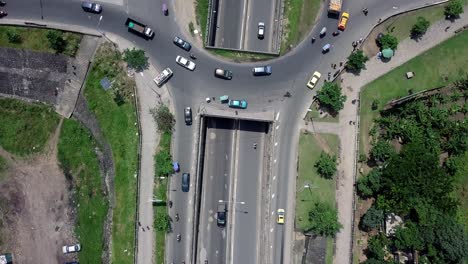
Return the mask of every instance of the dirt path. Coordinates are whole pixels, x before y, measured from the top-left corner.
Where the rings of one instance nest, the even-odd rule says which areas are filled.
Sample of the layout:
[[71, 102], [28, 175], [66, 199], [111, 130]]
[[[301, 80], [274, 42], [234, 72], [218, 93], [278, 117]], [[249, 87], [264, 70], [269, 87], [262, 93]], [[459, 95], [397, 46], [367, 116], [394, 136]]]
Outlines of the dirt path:
[[45, 150], [41, 154], [25, 159], [18, 158], [0, 148], [0, 155], [7, 159], [9, 167], [4, 180], [0, 184], [1, 217], [4, 222], [4, 231], [5, 243], [2, 247], [3, 252], [10, 252], [14, 254], [15, 262], [20, 263], [61, 263], [72, 260], [74, 256], [65, 256], [61, 251], [61, 247], [65, 244], [75, 242], [74, 238], [73, 225], [74, 212], [71, 205], [70, 195], [71, 187], [70, 179], [67, 179], [58, 165], [57, 158], [57, 144], [62, 123], [62, 119], [55, 132], [49, 140]]

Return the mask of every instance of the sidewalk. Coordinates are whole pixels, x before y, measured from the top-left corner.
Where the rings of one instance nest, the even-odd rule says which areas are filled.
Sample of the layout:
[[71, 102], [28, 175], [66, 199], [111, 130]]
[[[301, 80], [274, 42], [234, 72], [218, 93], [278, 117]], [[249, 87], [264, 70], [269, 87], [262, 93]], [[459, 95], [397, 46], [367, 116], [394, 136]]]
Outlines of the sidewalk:
[[[358, 99], [362, 87], [404, 63], [453, 36], [454, 36], [454, 31], [468, 23], [468, 16], [466, 12], [453, 23], [445, 20], [437, 22], [429, 28], [426, 34], [417, 42], [409, 38], [402, 41], [399, 45], [394, 57], [388, 63], [383, 63], [375, 57], [371, 58], [366, 65], [366, 70], [361, 71], [360, 75], [356, 76], [349, 73], [345, 73], [341, 76], [343, 80], [342, 85], [343, 91], [347, 98], [343, 109], [340, 113], [339, 124], [338, 123], [341, 150], [340, 155], [340, 162], [338, 169], [336, 199], [339, 215], [339, 220], [343, 227], [336, 237], [336, 248], [334, 258], [334, 263], [349, 263], [351, 255], [352, 235], [354, 202], [354, 178], [356, 174], [356, 165], [358, 146], [357, 138], [359, 125], [358, 104], [352, 104], [352, 99]], [[333, 133], [335, 130], [331, 125], [325, 132]], [[349, 121], [355, 121], [357, 125], [350, 125]], [[446, 33], [444, 29], [450, 26], [449, 30]]]

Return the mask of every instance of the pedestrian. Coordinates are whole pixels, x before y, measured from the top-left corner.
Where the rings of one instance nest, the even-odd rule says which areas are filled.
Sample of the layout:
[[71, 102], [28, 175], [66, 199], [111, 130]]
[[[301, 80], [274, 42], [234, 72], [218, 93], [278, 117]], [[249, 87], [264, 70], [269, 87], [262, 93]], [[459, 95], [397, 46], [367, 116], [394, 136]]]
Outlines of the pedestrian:
[[378, 22], [379, 24], [382, 20], [383, 19], [379, 18]]
[[359, 39], [359, 43], [362, 43], [363, 42], [363, 38], [362, 37]]
[[445, 32], [449, 31], [447, 30], [450, 29], [450, 26], [448, 26], [445, 28]]
[[340, 62], [340, 68], [343, 64], [343, 62]]
[[138, 221], [138, 224], [141, 228], [141, 224], [140, 221]]
[[334, 65], [332, 62], [331, 65], [332, 69]]
[[142, 231], [145, 232], [144, 226], [143, 228], [142, 226]]
[[336, 69], [337, 65], [338, 64], [334, 64], [333, 67], [333, 69]]
[[147, 230], [150, 230], [150, 228], [151, 227], [147, 226]]

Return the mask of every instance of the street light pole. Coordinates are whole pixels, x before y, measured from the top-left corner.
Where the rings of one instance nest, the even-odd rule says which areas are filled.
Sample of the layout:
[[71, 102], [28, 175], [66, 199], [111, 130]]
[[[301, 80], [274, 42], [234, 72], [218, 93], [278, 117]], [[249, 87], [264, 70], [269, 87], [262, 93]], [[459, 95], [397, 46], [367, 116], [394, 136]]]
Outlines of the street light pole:
[[39, 0], [40, 4], [40, 8], [41, 18], [43, 21], [43, 5], [42, 0]]

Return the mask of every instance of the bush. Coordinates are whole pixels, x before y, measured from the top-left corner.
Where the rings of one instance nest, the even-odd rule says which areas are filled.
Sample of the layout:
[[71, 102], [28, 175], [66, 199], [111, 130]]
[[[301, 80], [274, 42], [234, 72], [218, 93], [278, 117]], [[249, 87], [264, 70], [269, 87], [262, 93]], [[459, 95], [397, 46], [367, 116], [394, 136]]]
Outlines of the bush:
[[373, 169], [370, 173], [365, 176], [359, 178], [357, 182], [357, 187], [359, 195], [363, 198], [373, 197], [376, 193], [380, 191], [382, 183], [381, 182], [381, 177], [382, 173], [381, 171], [377, 169]]
[[374, 99], [372, 102], [371, 109], [375, 111], [376, 110], [378, 109], [379, 101], [378, 99]]
[[372, 206], [361, 219], [360, 225], [361, 224], [361, 229], [368, 231], [372, 229], [379, 228], [384, 220], [384, 212], [381, 210], [375, 208], [375, 206]]
[[360, 154], [359, 157], [358, 162], [366, 162], [367, 160], [367, 156], [364, 154]]
[[463, 7], [463, 3], [459, 0], [451, 0], [447, 6], [446, 6], [444, 11], [445, 15], [449, 18], [455, 18], [457, 17], [464, 12]]
[[332, 111], [336, 113], [340, 111], [344, 107], [344, 103], [346, 100], [346, 96], [342, 95], [341, 92], [341, 88], [338, 84], [329, 82], [327, 82], [323, 85], [322, 89], [317, 92], [317, 97], [320, 104], [320, 105], [324, 106], [328, 108]]
[[62, 31], [56, 30], [49, 30], [49, 31], [47, 34], [47, 38], [49, 42], [50, 47], [58, 53], [63, 53], [67, 46], [67, 42], [64, 37], [64, 33]]
[[127, 62], [128, 66], [133, 69], [134, 69], [138, 72], [142, 71], [148, 67], [148, 57], [145, 56], [145, 52], [142, 50], [136, 50], [134, 47], [132, 50], [126, 49], [124, 52], [124, 61]]
[[9, 42], [12, 43], [18, 44], [22, 42], [22, 40], [21, 36], [16, 29], [8, 29], [6, 33], [7, 37]]
[[161, 177], [170, 175], [173, 171], [172, 162], [172, 157], [169, 150], [160, 150], [155, 156], [155, 173], [157, 177]]
[[379, 42], [382, 50], [385, 49], [389, 48], [393, 50], [396, 50], [398, 45], [398, 39], [394, 36], [390, 34], [387, 34], [383, 35]]
[[411, 30], [411, 33], [412, 37], [420, 37], [425, 34], [430, 25], [430, 22], [423, 17], [419, 16], [417, 19], [417, 21], [413, 26]]
[[309, 213], [309, 218], [312, 223], [310, 230], [311, 231], [318, 235], [334, 237], [338, 231], [342, 228], [342, 225], [338, 222], [338, 218], [336, 209], [332, 208], [328, 205], [323, 203], [315, 203], [314, 208]]
[[159, 107], [156, 107], [150, 110], [150, 112], [152, 115], [154, 119], [157, 124], [158, 130], [161, 132], [171, 132], [173, 128], [175, 121], [173, 114], [170, 111], [168, 107], [164, 105], [160, 105]]
[[335, 175], [337, 169], [336, 168], [336, 156], [332, 156], [327, 153], [323, 151], [322, 152], [318, 161], [316, 162], [315, 167], [316, 167], [318, 172], [323, 178], [330, 179]]
[[352, 52], [347, 59], [348, 59], [346, 66], [347, 69], [353, 71], [360, 72], [360, 70], [365, 68], [365, 62], [369, 60], [367, 56], [365, 56], [362, 50], [357, 50], [356, 52]]
[[164, 211], [166, 210], [157, 210], [156, 214], [155, 225], [155, 229], [159, 231], [163, 231], [166, 232], [169, 230], [170, 226], [169, 216], [168, 216], [167, 212]]
[[383, 140], [379, 140], [372, 148], [370, 152], [370, 156], [374, 161], [379, 162], [377, 161], [383, 162], [387, 161], [395, 152], [394, 148], [392, 146], [389, 142]]

